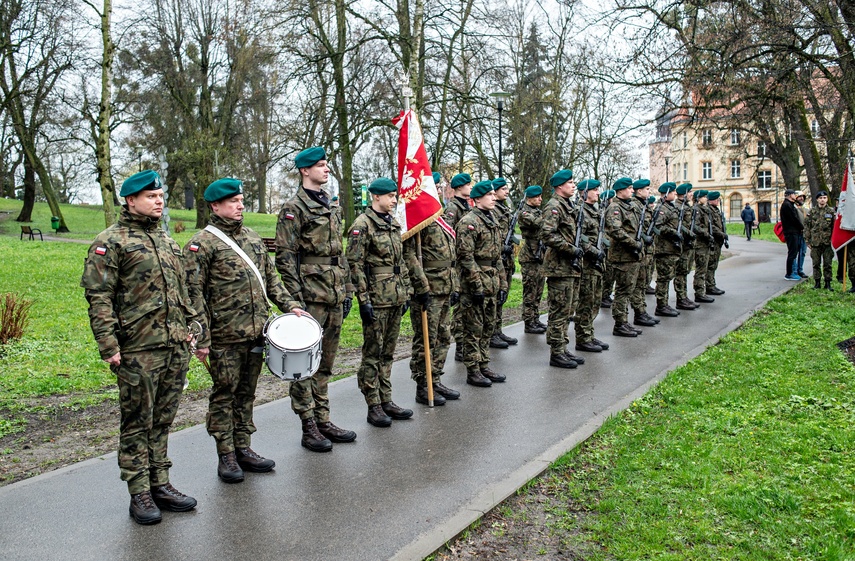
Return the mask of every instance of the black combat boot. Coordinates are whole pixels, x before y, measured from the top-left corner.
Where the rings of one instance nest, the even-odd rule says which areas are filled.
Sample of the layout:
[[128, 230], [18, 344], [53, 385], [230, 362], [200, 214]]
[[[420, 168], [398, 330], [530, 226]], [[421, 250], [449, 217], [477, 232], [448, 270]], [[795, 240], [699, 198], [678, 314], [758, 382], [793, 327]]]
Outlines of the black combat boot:
[[603, 308], [611, 308], [613, 302], [612, 298], [608, 297], [601, 299], [601, 304], [599, 305]]
[[435, 381], [433, 386], [435, 394], [439, 394], [443, 396], [446, 400], [457, 400], [460, 396], [460, 392], [445, 386], [439, 381]]
[[158, 524], [162, 519], [162, 515], [160, 510], [153, 500], [150, 491], [143, 491], [143, 492], [131, 495], [129, 513], [138, 524], [145, 525]]
[[538, 319], [534, 321], [536, 322], [535, 323], [545, 330], [547, 329], [547, 324], [545, 324]]
[[832, 286], [831, 285], [831, 281], [830, 279], [826, 279], [825, 281], [824, 288], [828, 290], [833, 290]]
[[164, 485], [151, 487], [151, 496], [155, 504], [161, 509], [176, 512], [184, 512], [194, 509], [198, 502], [192, 497], [185, 495], [177, 490], [169, 482]]
[[494, 372], [488, 367], [484, 367], [479, 370], [483, 376], [488, 379], [493, 383], [502, 383], [506, 381], [506, 376], [502, 374]]
[[657, 306], [654, 312], [656, 316], [671, 317], [676, 317], [680, 315], [678, 311], [671, 307], [667, 303], [661, 306]]
[[605, 351], [609, 349], [609, 344], [606, 343], [596, 338], [593, 338], [592, 341], [595, 344], [601, 347], [602, 350]]
[[570, 369], [574, 369], [577, 367], [578, 363], [571, 359], [564, 353], [560, 353], [558, 354], [551, 354], [550, 356], [549, 365], [560, 368]]
[[538, 324], [534, 322], [525, 322], [524, 332], [526, 333], [537, 334], [541, 334], [545, 333], [546, 329], [542, 327]]
[[645, 290], [645, 294], [648, 295], [655, 295], [655, 288], [652, 286], [648, 285]]
[[275, 467], [275, 462], [270, 459], [266, 459], [255, 452], [249, 447], [236, 449], [235, 454], [238, 465], [245, 471], [260, 473], [268, 472]]
[[319, 431], [315, 419], [313, 417], [306, 419], [302, 419], [302, 432], [301, 445], [311, 451], [318, 452], [328, 452], [332, 450], [333, 446], [332, 442]]
[[492, 384], [491, 380], [483, 376], [480, 370], [471, 370], [467, 372], [467, 378], [466, 383], [477, 387], [490, 387]]
[[354, 431], [343, 429], [334, 425], [331, 421], [321, 422], [316, 420], [316, 424], [320, 433], [332, 442], [337, 443], [348, 443], [356, 440], [357, 435]]
[[368, 407], [368, 412], [367, 421], [374, 426], [379, 427], [388, 427], [392, 425], [392, 420], [383, 410], [380, 405], [373, 405]]
[[505, 342], [509, 345], [517, 345], [518, 343], [518, 339], [508, 336], [505, 334], [500, 330], [498, 333], [499, 338]]
[[641, 326], [651, 327], [656, 325], [656, 322], [652, 318], [644, 317], [647, 315], [643, 313], [641, 314], [635, 314], [633, 324]]
[[454, 360], [457, 362], [463, 362], [464, 360], [462, 350], [458, 344], [456, 348], [454, 355]]
[[390, 417], [395, 420], [405, 420], [411, 418], [413, 415], [413, 410], [402, 408], [390, 401], [388, 402], [381, 403], [382, 410]]
[[705, 293], [710, 294], [716, 296], [725, 294], [725, 291], [715, 286], [712, 287], [707, 289]]
[[[427, 388], [427, 384], [423, 382], [424, 383], [417, 384], [415, 401], [420, 404], [429, 405], [429, 401]], [[435, 391], [434, 390], [433, 401], [434, 406], [443, 406], [446, 402], [445, 397]]]
[[238, 483], [244, 481], [244, 473], [243, 471], [237, 462], [235, 452], [229, 452], [229, 453], [219, 455], [218, 470], [218, 475], [225, 483]]
[[693, 302], [687, 298], [679, 298], [677, 301], [677, 309], [682, 310], [694, 310], [700, 307], [700, 305]]
[[698, 303], [711, 303], [715, 302], [715, 299], [708, 296], [696, 293], [695, 296], [695, 302]]
[[815, 280], [814, 289], [821, 289], [821, 279], [817, 278]]
[[583, 357], [574, 355], [568, 351], [564, 350], [564, 355], [575, 362], [579, 365], [583, 365], [585, 363], [585, 359]]
[[577, 342], [575, 346], [575, 350], [579, 351], [588, 352], [593, 352], [598, 353], [603, 351], [602, 347], [596, 344], [591, 341], [585, 342]]
[[613, 329], [613, 335], [623, 337], [637, 337], [638, 335], [637, 331], [632, 328], [628, 323], [625, 322], [621, 323], [616, 323]]
[[495, 332], [491, 337], [489, 343], [489, 348], [506, 349], [509, 347], [509, 344], [500, 338], [500, 336]]

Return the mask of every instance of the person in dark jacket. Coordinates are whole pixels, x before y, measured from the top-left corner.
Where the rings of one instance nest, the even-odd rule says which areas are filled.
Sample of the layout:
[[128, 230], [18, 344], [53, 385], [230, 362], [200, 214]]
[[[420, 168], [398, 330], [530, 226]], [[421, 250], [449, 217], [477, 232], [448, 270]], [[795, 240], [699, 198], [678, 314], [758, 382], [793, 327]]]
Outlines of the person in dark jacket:
[[803, 223], [795, 206], [796, 195], [796, 191], [788, 189], [785, 192], [785, 200], [782, 204], [780, 210], [780, 214], [783, 231], [788, 250], [786, 262], [785, 279], [795, 281], [801, 280], [799, 276], [792, 273], [793, 265], [797, 258], [800, 250], [804, 227]]
[[756, 219], [755, 213], [748, 203], [746, 203], [744, 208], [741, 213], [741, 218], [744, 223], [746, 237], [749, 242], [752, 236], [753, 226]]

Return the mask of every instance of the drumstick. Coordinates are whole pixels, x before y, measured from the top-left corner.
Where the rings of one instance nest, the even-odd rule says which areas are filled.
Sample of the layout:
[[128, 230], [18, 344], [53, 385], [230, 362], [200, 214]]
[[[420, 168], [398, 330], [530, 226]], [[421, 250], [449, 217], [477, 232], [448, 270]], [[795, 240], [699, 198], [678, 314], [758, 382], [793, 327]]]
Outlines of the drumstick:
[[434, 397], [432, 379], [432, 369], [429, 338], [427, 312], [423, 307], [421, 315], [423, 334], [423, 339], [425, 350], [426, 380], [427, 385], [428, 401], [429, 408], [434, 406]]
[[210, 374], [212, 374], [211, 368], [208, 361], [207, 357], [205, 357], [201, 359], [200, 360]]

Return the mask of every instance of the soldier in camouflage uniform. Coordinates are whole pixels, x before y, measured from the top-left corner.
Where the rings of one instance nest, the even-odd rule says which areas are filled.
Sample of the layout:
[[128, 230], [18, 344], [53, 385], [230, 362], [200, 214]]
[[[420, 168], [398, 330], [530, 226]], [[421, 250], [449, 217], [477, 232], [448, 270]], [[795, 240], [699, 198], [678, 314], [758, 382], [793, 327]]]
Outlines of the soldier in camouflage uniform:
[[569, 339], [568, 335], [574, 287], [580, 280], [582, 249], [576, 246], [576, 232], [577, 218], [570, 201], [576, 194], [576, 185], [572, 177], [572, 171], [567, 169], [556, 172], [550, 179], [550, 183], [554, 190], [553, 196], [543, 209], [543, 219], [541, 231], [541, 239], [546, 247], [544, 258], [544, 273], [547, 278], [547, 283], [549, 310], [546, 339], [550, 349], [549, 365], [561, 368], [576, 368], [578, 364], [584, 363], [584, 359], [572, 355], [568, 350]]
[[139, 524], [156, 524], [162, 519], [160, 510], [187, 511], [196, 507], [196, 500], [177, 491], [169, 481], [169, 470], [172, 464], [167, 455], [168, 432], [178, 408], [190, 360], [189, 342], [192, 338], [188, 326], [200, 318], [191, 305], [185, 288], [180, 246], [166, 234], [159, 224], [164, 205], [162, 182], [156, 171], [143, 171], [131, 176], [123, 184], [119, 195], [127, 199], [117, 223], [100, 233], [89, 248], [80, 285], [85, 289], [91, 326], [101, 357], [117, 377], [120, 403], [120, 428], [118, 458], [122, 481], [126, 481], [131, 498], [129, 512]]
[[696, 303], [713, 303], [715, 299], [706, 295], [707, 271], [713, 242], [712, 231], [712, 225], [707, 203], [708, 191], [700, 190], [694, 193], [695, 205], [695, 221], [693, 233], [696, 237], [694, 244], [695, 273], [693, 284]]
[[659, 323], [659, 320], [654, 318], [647, 313], [645, 296], [649, 285], [648, 272], [648, 261], [652, 258], [654, 237], [647, 234], [652, 220], [652, 214], [649, 209], [648, 199], [650, 194], [650, 181], [646, 179], [638, 179], [633, 184], [634, 196], [632, 200], [640, 217], [643, 213], [644, 221], [641, 238], [644, 243], [638, 274], [631, 296], [631, 305], [634, 312], [634, 325], [652, 327]]
[[[655, 288], [653, 285], [653, 280], [655, 276], [655, 267], [656, 263], [655, 258], [655, 233], [654, 235], [654, 244], [647, 248], [646, 265], [646, 274], [647, 284], [645, 290], [645, 294], [651, 295], [655, 294]], [[648, 207], [647, 214], [652, 217], [655, 212], [657, 205], [656, 197], [654, 195], [650, 195], [647, 200]]]
[[[507, 205], [509, 189], [506, 181], [502, 176], [492, 180], [496, 200], [496, 204], [494, 212], [498, 220], [503, 243], [502, 258], [507, 284], [510, 288], [515, 267], [513, 246], [516, 241], [512, 236], [512, 243], [503, 245], [511, 226], [513, 212]], [[502, 330], [503, 324], [502, 308], [505, 302], [499, 299], [496, 308], [496, 316], [495, 327], [490, 342], [490, 348], [507, 348], [518, 343], [518, 339], [505, 335]]]
[[457, 267], [461, 285], [461, 294], [459, 308], [461, 325], [465, 332], [463, 342], [463, 357], [467, 370], [467, 383], [479, 387], [487, 387], [505, 381], [505, 376], [489, 369], [489, 343], [495, 323], [497, 301], [506, 298], [508, 286], [501, 258], [503, 238], [493, 209], [496, 203], [491, 181], [480, 181], [471, 189], [471, 196], [475, 203], [475, 209], [468, 213], [457, 223], [456, 236]]
[[719, 191], [713, 191], [708, 194], [708, 205], [707, 210], [709, 211], [713, 242], [708, 263], [706, 282], [706, 294], [715, 296], [722, 295], [726, 292], [717, 286], [715, 276], [720, 259], [722, 245], [728, 245], [728, 238], [726, 230], [726, 222], [720, 205], [721, 201]]
[[680, 255], [676, 268], [674, 280], [674, 287], [676, 295], [676, 309], [681, 310], [695, 310], [700, 306], [688, 298], [688, 285], [687, 276], [691, 272], [694, 262], [694, 253], [693, 244], [695, 237], [692, 226], [693, 206], [690, 201], [690, 192], [693, 186], [689, 183], [682, 183], [675, 191], [677, 195], [678, 219], [682, 224], [680, 231], [682, 241]]
[[635, 239], [640, 218], [640, 209], [632, 201], [632, 179], [624, 177], [617, 180], [613, 186], [616, 196], [607, 209], [605, 227], [611, 243], [608, 253], [609, 264], [614, 270], [616, 285], [614, 302], [612, 308], [612, 316], [615, 322], [613, 335], [625, 337], [635, 337], [642, 332], [628, 324], [628, 309], [636, 283], [643, 254], [644, 241]]
[[[600, 307], [605, 308], [611, 308], [613, 301], [612, 295], [615, 284], [614, 275], [614, 271], [607, 258], [603, 263], [603, 287]], [[601, 208], [605, 213], [615, 194], [614, 189], [603, 190], [600, 196], [600, 204]], [[608, 255], [608, 248], [605, 253]], [[608, 234], [606, 238], [608, 241]]]
[[[467, 173], [460, 173], [453, 176], [450, 185], [454, 193], [454, 197], [448, 201], [443, 216], [444, 221], [452, 228], [456, 230], [456, 225], [471, 209], [469, 202], [469, 198], [472, 187], [471, 176]], [[457, 307], [459, 296], [452, 295], [451, 307], [455, 309], [452, 315], [451, 328], [456, 347], [454, 358], [456, 362], [462, 362], [463, 332]]]
[[582, 224], [582, 247], [584, 254], [580, 283], [580, 293], [575, 324], [576, 350], [588, 352], [601, 352], [609, 348], [608, 344], [594, 337], [594, 328], [593, 323], [599, 311], [602, 291], [602, 266], [606, 259], [606, 240], [603, 239], [598, 249], [597, 243], [601, 233], [601, 222], [602, 212], [598, 206], [600, 181], [590, 179], [581, 182], [578, 187], [583, 194], [584, 202], [581, 207], [584, 217]]
[[356, 432], [338, 427], [331, 422], [328, 385], [339, 343], [342, 323], [349, 313], [352, 301], [353, 287], [350, 283], [350, 274], [343, 253], [341, 207], [331, 204], [328, 194], [321, 187], [328, 182], [329, 171], [325, 150], [321, 147], [310, 147], [297, 154], [295, 164], [301, 176], [301, 186], [293, 197], [285, 203], [279, 213], [276, 232], [276, 266], [286, 289], [323, 327], [322, 354], [318, 371], [311, 377], [291, 384], [290, 393], [292, 410], [301, 418], [302, 428], [301, 444], [309, 450], [322, 452], [328, 450], [333, 442], [340, 443], [353, 442], [356, 438]]
[[835, 215], [834, 210], [828, 206], [828, 196], [826, 191], [819, 191], [816, 196], [816, 206], [812, 207], [806, 218], [805, 225], [806, 241], [811, 251], [811, 257], [813, 265], [814, 289], [820, 289], [823, 275], [825, 279], [824, 289], [831, 290], [832, 261], [834, 254], [831, 245], [831, 237]]
[[[404, 254], [415, 298], [411, 302], [410, 317], [413, 333], [410, 367], [412, 379], [416, 382], [416, 403], [429, 404], [427, 388], [424, 337], [422, 322], [422, 310], [427, 311], [428, 335], [430, 349], [432, 382], [434, 393], [434, 405], [443, 405], [448, 400], [459, 399], [459, 392], [443, 385], [441, 379], [450, 344], [450, 327], [448, 323], [451, 295], [460, 291], [455, 265], [455, 233], [442, 222], [435, 220], [403, 242]], [[438, 183], [440, 173], [434, 172], [434, 182]], [[427, 306], [422, 305], [422, 301], [428, 301]]]
[[[257, 233], [243, 226], [243, 198], [241, 181], [230, 178], [224, 178], [211, 183], [203, 194], [211, 209], [208, 226], [193, 236], [185, 247], [185, 264], [188, 292], [195, 309], [205, 312], [201, 322], [203, 335], [197, 343], [196, 357], [204, 361], [209, 354], [212, 385], [206, 422], [207, 432], [215, 439], [218, 457], [217, 475], [226, 483], [237, 483], [244, 480], [244, 471], [267, 472], [275, 468], [275, 462], [260, 456], [250, 448], [252, 433], [257, 431], [252, 419], [255, 393], [263, 362], [264, 328], [270, 312], [268, 297], [284, 312], [294, 311], [301, 316], [300, 303], [293, 300], [283, 286], [261, 238]], [[241, 249], [252, 265], [231, 246], [229, 241]]]
[[[411, 290], [408, 272], [404, 257], [400, 226], [391, 214], [397, 203], [397, 184], [389, 178], [379, 178], [369, 185], [368, 190], [372, 199], [371, 205], [353, 223], [348, 234], [347, 254], [363, 327], [362, 360], [357, 374], [359, 386], [368, 406], [367, 422], [378, 427], [389, 427], [393, 419], [402, 420], [413, 416], [412, 410], [401, 408], [392, 401], [391, 371], [402, 315], [408, 309]], [[429, 307], [430, 293], [424, 292], [418, 295], [420, 306]]]
[[522, 274], [523, 288], [523, 309], [522, 316], [525, 326], [525, 333], [542, 334], [546, 332], [546, 325], [539, 321], [539, 310], [546, 279], [543, 274], [543, 244], [540, 238], [540, 230], [542, 222], [542, 216], [540, 207], [542, 203], [542, 188], [538, 185], [526, 187], [525, 193], [526, 202], [521, 211], [518, 220], [523, 240], [520, 250], [519, 259]]
[[655, 230], [656, 290], [656, 304], [655, 315], [665, 317], [678, 317], [680, 313], [669, 305], [669, 287], [676, 274], [677, 265], [680, 259], [681, 247], [683, 239], [682, 230], [679, 226], [680, 220], [680, 213], [674, 203], [676, 196], [676, 184], [672, 182], [666, 182], [661, 185], [658, 190], [662, 197], [662, 202], [656, 222]]

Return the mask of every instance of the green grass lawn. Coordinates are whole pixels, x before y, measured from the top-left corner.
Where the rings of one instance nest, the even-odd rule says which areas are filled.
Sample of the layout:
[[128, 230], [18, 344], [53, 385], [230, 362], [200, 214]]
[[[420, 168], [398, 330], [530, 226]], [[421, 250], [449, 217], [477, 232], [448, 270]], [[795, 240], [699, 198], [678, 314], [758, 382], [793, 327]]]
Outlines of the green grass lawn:
[[[773, 229], [774, 223], [764, 223], [759, 225], [760, 227], [760, 234], [755, 230], [752, 236], [752, 240], [757, 239], [768, 241], [772, 241], [778, 243], [782, 243], [774, 233]], [[727, 228], [728, 236], [732, 238], [740, 237], [745, 238], [744, 227], [742, 221], [737, 223], [728, 223]]]
[[[671, 372], [665, 380], [627, 410], [607, 421], [593, 437], [554, 463], [544, 476], [519, 493], [535, 504], [545, 491], [553, 500], [545, 508], [546, 532], [559, 536], [563, 545], [588, 561], [607, 560], [855, 560], [855, 370], [834, 344], [855, 335], [852, 297], [835, 292], [811, 290], [806, 283], [772, 302], [742, 326], [686, 365]], [[528, 516], [523, 511], [508, 516]]]

